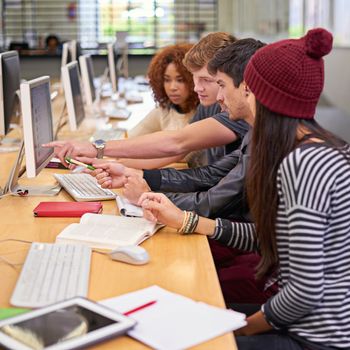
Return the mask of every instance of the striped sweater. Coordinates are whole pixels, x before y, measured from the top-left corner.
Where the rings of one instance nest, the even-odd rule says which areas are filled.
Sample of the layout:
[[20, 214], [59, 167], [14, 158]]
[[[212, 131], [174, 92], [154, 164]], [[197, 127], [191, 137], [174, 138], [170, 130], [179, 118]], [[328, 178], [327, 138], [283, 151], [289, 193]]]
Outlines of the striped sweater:
[[[306, 144], [291, 152], [280, 165], [277, 176], [278, 199], [279, 201], [276, 226], [276, 237], [279, 262], [279, 281], [280, 291], [266, 302], [262, 308], [269, 323], [276, 328], [287, 328], [290, 334], [319, 345], [341, 349], [350, 349], [350, 174], [349, 147], [346, 148], [347, 160], [343, 153], [321, 144]], [[226, 220], [218, 219], [213, 238], [229, 246], [249, 251], [255, 251], [258, 247], [253, 223], [232, 223]]]

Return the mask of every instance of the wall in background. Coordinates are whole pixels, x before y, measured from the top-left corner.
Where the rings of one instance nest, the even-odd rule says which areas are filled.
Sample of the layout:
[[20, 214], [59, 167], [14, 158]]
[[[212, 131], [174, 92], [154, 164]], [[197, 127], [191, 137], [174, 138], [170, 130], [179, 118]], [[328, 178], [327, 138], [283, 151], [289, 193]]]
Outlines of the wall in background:
[[331, 103], [345, 111], [350, 117], [350, 48], [334, 48], [330, 54], [325, 57], [325, 82], [324, 95], [328, 98]]
[[[348, 114], [350, 120], [350, 48], [344, 47], [339, 48], [335, 47], [330, 54], [325, 57], [326, 67], [324, 95], [329, 102], [335, 106], [343, 110]], [[231, 32], [239, 37], [243, 37], [237, 33], [242, 14], [239, 9], [238, 3], [241, 0], [220, 0], [218, 10], [219, 17], [218, 24], [218, 30]], [[244, 24], [247, 33], [249, 32], [248, 28], [253, 28], [250, 32], [249, 36], [258, 37], [253, 34], [253, 29], [259, 29], [254, 18], [257, 14], [261, 17], [261, 11], [260, 7], [262, 6], [266, 17], [266, 12], [276, 0], [265, 0], [260, 2], [256, 1], [257, 6], [250, 6], [246, 5], [244, 9], [245, 13], [245, 17], [247, 20]], [[280, 28], [283, 28], [284, 19], [288, 17], [285, 11], [289, 0], [278, 1], [279, 7], [274, 10], [276, 15], [282, 17]], [[261, 35], [257, 38], [269, 42], [273, 39], [267, 35], [263, 36]], [[278, 35], [281, 38], [286, 38], [289, 32], [285, 32], [284, 36]], [[350, 14], [350, 7], [343, 10], [348, 12], [348, 17]], [[269, 28], [264, 29], [268, 32]]]

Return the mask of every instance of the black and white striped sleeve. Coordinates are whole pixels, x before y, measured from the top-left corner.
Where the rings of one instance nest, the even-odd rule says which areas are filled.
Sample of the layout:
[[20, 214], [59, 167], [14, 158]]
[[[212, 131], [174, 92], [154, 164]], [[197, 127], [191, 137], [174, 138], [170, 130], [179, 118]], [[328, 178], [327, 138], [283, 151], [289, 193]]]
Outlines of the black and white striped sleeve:
[[255, 231], [255, 225], [251, 223], [246, 223], [232, 222], [228, 220], [224, 219], [216, 219], [216, 227], [214, 233], [210, 238], [218, 241], [224, 245], [246, 251], [257, 251], [257, 243]]

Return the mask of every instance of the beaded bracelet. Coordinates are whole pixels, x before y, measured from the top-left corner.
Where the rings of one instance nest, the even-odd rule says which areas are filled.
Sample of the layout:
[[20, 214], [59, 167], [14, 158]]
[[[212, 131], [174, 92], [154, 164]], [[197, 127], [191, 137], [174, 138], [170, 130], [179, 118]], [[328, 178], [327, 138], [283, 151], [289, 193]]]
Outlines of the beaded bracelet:
[[190, 212], [189, 218], [188, 222], [183, 231], [184, 231], [183, 234], [189, 234], [194, 232], [198, 224], [199, 220], [199, 215], [194, 212]]
[[189, 211], [188, 219], [182, 233], [184, 234], [188, 234], [192, 225], [193, 221], [193, 219], [194, 215], [192, 211], [190, 213]]
[[189, 212], [185, 210], [184, 211], [184, 216], [183, 220], [182, 225], [177, 231], [179, 233], [183, 233], [183, 232], [188, 220]]
[[189, 233], [193, 233], [195, 230], [198, 224], [199, 220], [199, 215], [195, 213], [194, 212], [194, 216], [192, 224], [190, 228]]
[[194, 232], [198, 224], [199, 220], [199, 215], [194, 212], [190, 211], [184, 211], [184, 217], [183, 222], [181, 228], [177, 230], [178, 233], [186, 235]]

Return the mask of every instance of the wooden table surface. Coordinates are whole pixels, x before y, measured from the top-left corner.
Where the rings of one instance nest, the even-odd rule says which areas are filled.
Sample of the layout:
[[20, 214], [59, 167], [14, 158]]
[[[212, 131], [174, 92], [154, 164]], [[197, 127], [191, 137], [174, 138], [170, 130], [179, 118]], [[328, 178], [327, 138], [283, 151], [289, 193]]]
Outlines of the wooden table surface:
[[[178, 293], [196, 300], [220, 307], [225, 307], [213, 261], [206, 237], [198, 235], [181, 236], [172, 229], [165, 227], [154, 236], [141, 244], [150, 253], [151, 261], [143, 266], [135, 266], [111, 260], [106, 256], [93, 253], [92, 258], [88, 297], [96, 301], [108, 298], [154, 285], [158, 285], [170, 291]], [[63, 189], [57, 197], [28, 197], [6, 196], [0, 200], [0, 256], [4, 257], [13, 263], [24, 263], [29, 244], [11, 241], [1, 242], [8, 238], [42, 242], [54, 242], [56, 237], [68, 224], [79, 221], [79, 218], [37, 218], [33, 216], [33, 210], [40, 201], [73, 201]], [[20, 267], [13, 268], [0, 260], [0, 307], [9, 307], [9, 301], [20, 272]], [[126, 336], [117, 339], [102, 343], [92, 348], [98, 349], [147, 349], [148, 347]], [[194, 349], [224, 349], [236, 349], [234, 336], [230, 333], [194, 347]], [[66, 172], [66, 170], [45, 169], [34, 179], [26, 179], [24, 175], [19, 182], [34, 185], [54, 184], [55, 181], [51, 174], [55, 172]], [[3, 187], [15, 158], [16, 152], [0, 154], [0, 185]], [[103, 202], [103, 214], [117, 214], [117, 208], [114, 200]]]

